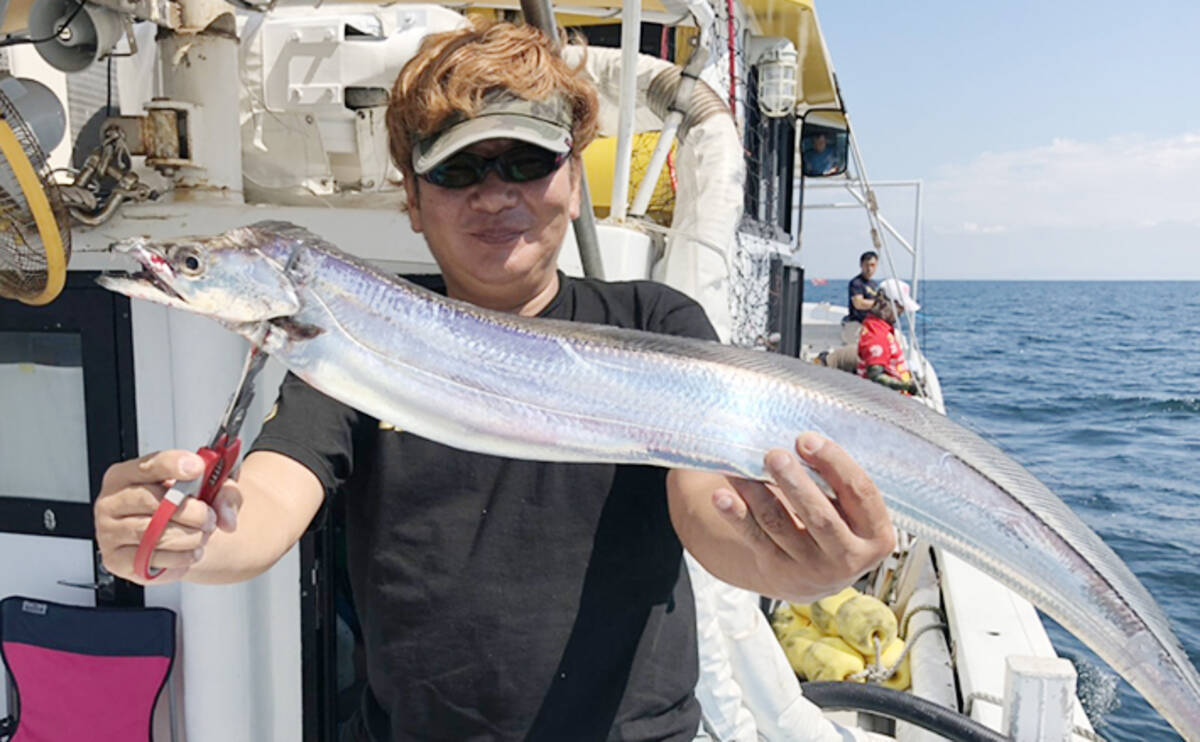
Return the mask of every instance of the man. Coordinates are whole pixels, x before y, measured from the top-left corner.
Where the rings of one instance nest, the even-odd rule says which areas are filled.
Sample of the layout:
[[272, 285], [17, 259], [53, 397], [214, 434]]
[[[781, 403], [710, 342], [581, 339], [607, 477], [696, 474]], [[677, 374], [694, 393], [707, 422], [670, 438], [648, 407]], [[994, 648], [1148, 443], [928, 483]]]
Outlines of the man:
[[878, 266], [878, 255], [873, 251], [866, 251], [860, 257], [860, 273], [849, 282], [848, 291], [848, 313], [841, 321], [841, 335], [842, 345], [831, 350], [821, 352], [815, 360], [818, 364], [832, 367], [849, 372], [854, 372], [856, 368], [858, 345], [864, 319], [874, 305], [878, 285], [872, 278]]
[[895, 332], [895, 324], [905, 311], [914, 312], [920, 309], [919, 304], [912, 298], [908, 284], [895, 278], [884, 280], [869, 313], [864, 320], [858, 346], [858, 356], [857, 375], [909, 395], [918, 394], [915, 381], [907, 366]]
[[[458, 739], [691, 739], [699, 726], [694, 605], [681, 558], [681, 541], [714, 575], [756, 591], [800, 601], [832, 592], [878, 562], [895, 545], [892, 529], [877, 489], [839, 447], [810, 432], [765, 455], [775, 487], [702, 473], [641, 467], [517, 461], [459, 451], [384, 426], [288, 377], [281, 388], [277, 410], [246, 457], [238, 480], [223, 487], [214, 510], [191, 499], [181, 507], [151, 560], [169, 578], [214, 583], [245, 580], [272, 566], [300, 536], [328, 493], [346, 498], [349, 569], [365, 643], [369, 685], [347, 738], [355, 740]], [[715, 335], [696, 303], [660, 284], [567, 279], [555, 266], [568, 224], [580, 209], [580, 153], [594, 135], [597, 103], [594, 89], [554, 54], [546, 37], [529, 27], [480, 22], [471, 28], [430, 37], [399, 75], [387, 113], [392, 155], [404, 175], [410, 218], [441, 267], [447, 294], [491, 309], [714, 339]], [[176, 449], [111, 466], [95, 506], [97, 534], [107, 569], [129, 579], [135, 545], [168, 481], [195, 477], [200, 463], [194, 454]], [[814, 484], [803, 464], [819, 472], [839, 495], [836, 507]]]
[[829, 145], [829, 137], [823, 133], [817, 135], [813, 143], [813, 149], [804, 154], [804, 169], [806, 174], [814, 177], [837, 174], [843, 167], [841, 160], [838, 156], [837, 150]]
[[873, 307], [878, 285], [872, 278], [878, 266], [878, 254], [873, 251], [866, 251], [860, 257], [860, 273], [848, 283], [848, 313], [842, 322], [842, 339], [844, 344], [856, 344], [862, 327], [862, 323], [868, 312]]

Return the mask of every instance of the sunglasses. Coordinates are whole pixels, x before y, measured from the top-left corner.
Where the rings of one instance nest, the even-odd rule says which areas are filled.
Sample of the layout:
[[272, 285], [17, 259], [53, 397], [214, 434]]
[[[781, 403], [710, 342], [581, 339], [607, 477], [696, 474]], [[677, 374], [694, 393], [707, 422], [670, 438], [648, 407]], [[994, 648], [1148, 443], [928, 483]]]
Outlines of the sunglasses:
[[455, 189], [468, 187], [482, 182], [492, 170], [501, 180], [511, 183], [525, 183], [541, 179], [558, 170], [569, 156], [570, 152], [558, 153], [533, 145], [525, 145], [511, 148], [493, 157], [487, 157], [464, 151], [453, 155], [420, 176], [425, 180], [440, 187]]

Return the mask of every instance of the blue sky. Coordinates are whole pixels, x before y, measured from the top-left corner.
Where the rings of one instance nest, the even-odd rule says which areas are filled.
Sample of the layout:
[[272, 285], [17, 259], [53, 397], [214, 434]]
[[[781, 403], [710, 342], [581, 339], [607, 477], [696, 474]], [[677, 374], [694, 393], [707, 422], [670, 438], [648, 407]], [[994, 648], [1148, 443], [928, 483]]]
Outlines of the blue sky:
[[[1200, 3], [1152, 1], [1133, 4], [1110, 2], [887, 2], [883, 0], [833, 0], [816, 5], [871, 179], [923, 181], [925, 273], [928, 278], [1200, 279]], [[802, 257], [810, 276], [852, 276], [857, 254], [870, 246], [861, 214], [808, 212]], [[880, 194], [884, 208], [898, 228], [911, 224], [911, 199], [904, 193]]]

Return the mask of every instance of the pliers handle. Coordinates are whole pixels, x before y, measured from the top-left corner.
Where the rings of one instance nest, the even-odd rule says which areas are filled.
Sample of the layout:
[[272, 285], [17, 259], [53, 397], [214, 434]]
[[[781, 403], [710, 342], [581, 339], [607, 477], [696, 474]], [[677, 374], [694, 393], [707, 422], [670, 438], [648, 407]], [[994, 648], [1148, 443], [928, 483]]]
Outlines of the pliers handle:
[[195, 479], [169, 489], [157, 507], [135, 553], [134, 564], [135, 574], [143, 580], [154, 580], [163, 570], [150, 567], [150, 560], [166, 526], [187, 497], [193, 496], [211, 506], [221, 487], [233, 471], [241, 451], [241, 441], [238, 435], [254, 393], [254, 380], [265, 364], [266, 356], [258, 347], [252, 346], [247, 356], [239, 385], [210, 444], [196, 451], [205, 464], [203, 474]]

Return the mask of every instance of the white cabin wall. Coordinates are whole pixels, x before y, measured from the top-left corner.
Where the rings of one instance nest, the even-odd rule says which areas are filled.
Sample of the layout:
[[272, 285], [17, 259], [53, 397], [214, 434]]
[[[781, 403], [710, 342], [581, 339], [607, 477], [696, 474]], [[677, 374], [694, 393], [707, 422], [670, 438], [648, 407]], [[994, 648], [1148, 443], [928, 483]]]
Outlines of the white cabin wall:
[[[294, 547], [278, 564], [262, 576], [243, 584], [224, 586], [177, 584], [147, 587], [146, 604], [171, 608], [179, 615], [179, 646], [172, 679], [178, 699], [180, 741], [294, 740], [301, 738], [301, 653], [298, 550]], [[139, 301], [131, 302], [140, 453], [172, 448], [196, 449], [210, 438], [239, 378], [247, 343], [210, 320]], [[242, 436], [245, 446], [255, 438], [283, 376], [283, 369], [272, 360], [265, 369]], [[168, 740], [162, 705], [155, 725]]]

